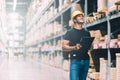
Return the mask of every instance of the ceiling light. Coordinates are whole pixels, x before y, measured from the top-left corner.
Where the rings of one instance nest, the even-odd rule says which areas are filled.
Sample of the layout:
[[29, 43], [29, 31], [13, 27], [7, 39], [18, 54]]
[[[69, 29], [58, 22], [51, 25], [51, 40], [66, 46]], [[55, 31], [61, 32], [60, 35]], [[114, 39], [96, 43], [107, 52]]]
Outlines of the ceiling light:
[[17, 4], [17, 0], [14, 0], [13, 7], [13, 11], [17, 10], [16, 9]]

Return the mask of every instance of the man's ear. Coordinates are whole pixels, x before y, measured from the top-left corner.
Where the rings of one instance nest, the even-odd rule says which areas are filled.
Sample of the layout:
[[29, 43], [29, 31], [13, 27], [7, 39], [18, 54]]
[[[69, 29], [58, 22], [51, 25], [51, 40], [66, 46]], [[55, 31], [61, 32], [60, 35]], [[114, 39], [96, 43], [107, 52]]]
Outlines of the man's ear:
[[77, 22], [74, 18], [74, 22], [76, 23]]

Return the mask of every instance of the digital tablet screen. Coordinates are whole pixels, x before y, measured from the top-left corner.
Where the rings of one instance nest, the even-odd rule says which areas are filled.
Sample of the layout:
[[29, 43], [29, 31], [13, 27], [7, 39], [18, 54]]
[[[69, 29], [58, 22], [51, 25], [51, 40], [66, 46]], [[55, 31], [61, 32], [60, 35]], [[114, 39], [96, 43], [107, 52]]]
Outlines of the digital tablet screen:
[[83, 37], [80, 41], [81, 46], [86, 49], [90, 49], [92, 43], [94, 39], [94, 37]]

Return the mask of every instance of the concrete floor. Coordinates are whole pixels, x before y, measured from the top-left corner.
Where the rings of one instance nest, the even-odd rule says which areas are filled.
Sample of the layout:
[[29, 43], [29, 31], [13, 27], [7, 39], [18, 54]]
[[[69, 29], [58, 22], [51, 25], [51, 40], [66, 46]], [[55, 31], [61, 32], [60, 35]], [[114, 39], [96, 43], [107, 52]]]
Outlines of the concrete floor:
[[64, 71], [60, 69], [52, 67], [48, 65], [43, 64], [39, 62], [29, 61], [23, 61], [7, 60], [3, 60], [0, 65], [0, 80], [69, 80], [69, 72]]

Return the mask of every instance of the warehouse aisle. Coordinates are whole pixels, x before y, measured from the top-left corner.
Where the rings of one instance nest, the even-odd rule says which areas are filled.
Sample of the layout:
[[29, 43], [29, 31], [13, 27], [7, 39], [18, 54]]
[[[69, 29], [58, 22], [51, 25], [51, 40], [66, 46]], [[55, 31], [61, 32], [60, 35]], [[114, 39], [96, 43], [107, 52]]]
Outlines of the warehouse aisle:
[[17, 61], [11, 60], [13, 61], [5, 60], [1, 63], [3, 64], [0, 64], [0, 80], [70, 80], [68, 79], [68, 75], [69, 73], [64, 71], [60, 69], [55, 68], [50, 66], [35, 62], [31, 61]]

